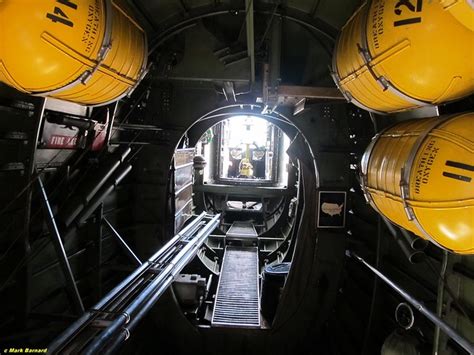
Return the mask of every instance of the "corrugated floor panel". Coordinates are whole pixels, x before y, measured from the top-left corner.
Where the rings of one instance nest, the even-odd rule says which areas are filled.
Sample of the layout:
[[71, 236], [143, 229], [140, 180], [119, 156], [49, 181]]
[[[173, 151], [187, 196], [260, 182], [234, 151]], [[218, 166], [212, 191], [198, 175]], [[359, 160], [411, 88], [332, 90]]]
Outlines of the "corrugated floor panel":
[[259, 296], [258, 273], [258, 248], [254, 247], [238, 247], [226, 246], [217, 293], [212, 320], [212, 326], [243, 327], [260, 327]]

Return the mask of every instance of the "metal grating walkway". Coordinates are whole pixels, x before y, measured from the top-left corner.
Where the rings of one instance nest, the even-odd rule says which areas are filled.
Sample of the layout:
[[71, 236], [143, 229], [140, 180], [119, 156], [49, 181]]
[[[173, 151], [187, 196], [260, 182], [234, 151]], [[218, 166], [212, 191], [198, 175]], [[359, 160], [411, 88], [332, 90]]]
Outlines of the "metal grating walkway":
[[260, 327], [259, 295], [258, 272], [258, 248], [254, 247], [239, 247], [227, 246], [225, 251], [212, 319], [212, 326], [243, 327]]
[[258, 235], [253, 224], [249, 222], [239, 222], [235, 221], [230, 227], [226, 234], [226, 240], [240, 240], [242, 241], [247, 240], [252, 240], [257, 241]]

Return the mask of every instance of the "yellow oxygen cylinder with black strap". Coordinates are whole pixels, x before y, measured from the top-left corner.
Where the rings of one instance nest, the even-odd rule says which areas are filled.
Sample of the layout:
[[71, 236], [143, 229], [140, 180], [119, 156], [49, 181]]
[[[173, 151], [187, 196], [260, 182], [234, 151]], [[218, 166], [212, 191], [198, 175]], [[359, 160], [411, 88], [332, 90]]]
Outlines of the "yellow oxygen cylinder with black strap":
[[364, 154], [361, 163], [361, 185], [367, 199], [377, 211], [398, 225], [448, 250], [462, 254], [474, 254], [474, 113], [465, 113], [451, 116], [404, 121], [389, 128], [374, 138]]
[[139, 25], [112, 0], [44, 0], [40, 1], [22, 0], [2, 0], [0, 4], [0, 81], [29, 94], [56, 98], [86, 105], [102, 105], [116, 100], [130, 93], [136, 86], [146, 71], [147, 53], [146, 35]]
[[370, 0], [359, 8], [342, 29], [335, 48], [332, 74], [336, 84], [349, 101], [362, 108], [377, 113], [390, 113], [430, 105], [435, 105], [467, 96], [474, 92], [474, 7], [471, 0]]

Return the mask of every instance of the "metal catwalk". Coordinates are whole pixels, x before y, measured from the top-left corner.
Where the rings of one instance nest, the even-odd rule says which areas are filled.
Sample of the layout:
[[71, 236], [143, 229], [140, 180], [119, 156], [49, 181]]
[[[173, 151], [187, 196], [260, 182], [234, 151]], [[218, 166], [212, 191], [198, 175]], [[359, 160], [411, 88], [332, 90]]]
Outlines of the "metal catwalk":
[[243, 222], [235, 221], [229, 229], [226, 234], [226, 240], [229, 241], [234, 240], [238, 240], [244, 242], [256, 242], [258, 238], [258, 235], [253, 224], [249, 222]]
[[258, 269], [258, 247], [240, 247], [226, 246], [217, 293], [212, 320], [212, 326], [243, 327], [251, 327], [260, 328], [259, 296]]

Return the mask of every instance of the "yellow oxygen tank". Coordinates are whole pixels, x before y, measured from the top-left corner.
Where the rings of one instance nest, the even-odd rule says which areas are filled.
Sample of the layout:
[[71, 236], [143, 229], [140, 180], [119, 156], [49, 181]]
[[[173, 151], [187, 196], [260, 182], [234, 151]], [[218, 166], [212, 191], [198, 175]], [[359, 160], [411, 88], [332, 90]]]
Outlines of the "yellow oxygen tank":
[[28, 94], [52, 97], [86, 105], [100, 105], [114, 101], [130, 93], [136, 86], [146, 71], [147, 51], [146, 35], [139, 25], [112, 0], [2, 0], [0, 4], [0, 81]]
[[444, 117], [412, 120], [399, 123], [381, 133], [374, 138], [364, 154], [361, 163], [361, 186], [368, 201], [380, 213], [398, 225], [448, 250], [462, 254], [474, 254], [474, 113], [465, 113]]
[[464, 97], [474, 92], [474, 34], [473, 29], [474, 10], [471, 0], [373, 0], [365, 3], [351, 18], [343, 28], [337, 42], [333, 59], [333, 77], [337, 85], [346, 98], [359, 107], [378, 113], [388, 113], [430, 105], [434, 105]]

